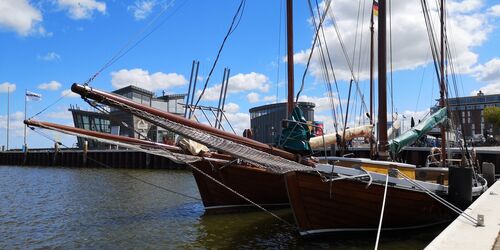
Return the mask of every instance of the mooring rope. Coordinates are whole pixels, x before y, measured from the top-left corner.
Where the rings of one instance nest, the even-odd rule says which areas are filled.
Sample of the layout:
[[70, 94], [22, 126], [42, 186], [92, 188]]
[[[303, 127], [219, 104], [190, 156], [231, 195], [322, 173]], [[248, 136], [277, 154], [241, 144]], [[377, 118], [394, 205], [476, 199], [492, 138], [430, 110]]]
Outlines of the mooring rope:
[[458, 214], [471, 222], [476, 225], [478, 225], [478, 220], [473, 217], [454, 205], [436, 194], [425, 187], [418, 183], [413, 180], [397, 169], [396, 169], [398, 173], [399, 174], [405, 179], [412, 184], [423, 190], [423, 191], [442, 204]]
[[387, 174], [386, 177], [384, 191], [382, 206], [379, 223], [377, 233], [376, 241], [374, 249], [377, 250], [378, 248], [380, 236], [383, 219], [386, 202], [387, 191], [388, 189], [388, 184], [389, 174]]

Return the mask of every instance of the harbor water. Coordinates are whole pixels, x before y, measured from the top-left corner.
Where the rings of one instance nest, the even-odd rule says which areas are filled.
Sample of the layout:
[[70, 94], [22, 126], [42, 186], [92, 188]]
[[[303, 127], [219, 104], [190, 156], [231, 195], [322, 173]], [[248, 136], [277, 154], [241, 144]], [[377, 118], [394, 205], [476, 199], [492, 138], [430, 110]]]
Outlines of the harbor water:
[[[174, 249], [291, 249], [373, 249], [376, 233], [332, 235], [312, 238], [300, 238], [292, 226], [286, 224], [261, 211], [232, 214], [205, 214], [194, 179], [189, 171], [177, 170], [97, 169], [0, 166], [0, 249], [75, 248], [98, 249], [120, 248], [137, 249], [151, 248]], [[382, 232], [380, 249], [423, 249], [444, 227], [438, 227], [425, 230], [400, 232], [396, 233]], [[293, 224], [293, 216], [290, 208], [272, 211]]]

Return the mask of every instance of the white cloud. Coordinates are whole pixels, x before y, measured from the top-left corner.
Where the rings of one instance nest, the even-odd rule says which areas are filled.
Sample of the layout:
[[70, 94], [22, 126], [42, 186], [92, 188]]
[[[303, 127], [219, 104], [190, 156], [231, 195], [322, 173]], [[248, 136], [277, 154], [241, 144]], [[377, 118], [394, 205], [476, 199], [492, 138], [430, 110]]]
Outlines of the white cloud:
[[9, 82], [5, 82], [1, 84], [0, 85], [0, 93], [5, 93], [9, 92], [11, 93], [15, 91], [16, 89], [16, 84], [14, 84]]
[[36, 34], [45, 35], [47, 34], [44, 28], [39, 24], [43, 21], [43, 17], [40, 11], [29, 3], [29, 1], [25, 0], [2, 0], [0, 3], [0, 29], [10, 30], [15, 32], [22, 36], [27, 36], [31, 34]]
[[484, 64], [478, 66], [474, 69], [475, 71], [474, 77], [479, 81], [488, 84], [482, 87], [478, 90], [471, 91], [470, 95], [476, 95], [480, 90], [485, 94], [500, 94], [500, 58], [494, 58]]
[[269, 102], [276, 103], [277, 101], [277, 96], [275, 95], [271, 95], [269, 96], [265, 96], [261, 99], [265, 102]]
[[188, 82], [184, 76], [176, 73], [166, 73], [158, 72], [151, 74], [146, 70], [137, 68], [132, 70], [123, 69], [117, 72], [112, 72], [111, 75], [112, 78], [111, 82], [114, 88], [120, 88], [125, 87], [131, 85], [136, 85], [142, 88], [147, 89], [153, 91], [161, 89], [163, 90], [168, 89], [173, 87], [182, 86]]
[[488, 9], [488, 13], [493, 16], [498, 17], [500, 17], [500, 5], [495, 5], [493, 6]]
[[61, 92], [61, 96], [62, 96], [70, 98], [77, 98], [81, 96], [73, 92], [69, 89], [66, 89]]
[[483, 1], [481, 0], [464, 0], [460, 2], [452, 1], [450, 1], [445, 5], [449, 12], [456, 13], [469, 13], [477, 10], [483, 6]]
[[230, 103], [225, 104], [224, 110], [225, 112], [234, 113], [238, 112], [240, 108], [238, 104], [230, 102]]
[[[10, 114], [10, 125], [9, 123], [10, 129], [10, 135], [15, 136], [23, 136], [24, 134], [24, 122], [23, 124], [24, 118], [24, 113], [19, 111], [15, 112]], [[6, 129], [7, 127], [7, 115], [0, 115], [0, 129]]]
[[67, 10], [70, 17], [71, 18], [76, 20], [81, 19], [87, 19], [92, 17], [94, 11], [98, 11], [102, 14], [106, 14], [106, 3], [93, 0], [56, 0], [57, 5], [62, 9]]
[[54, 52], [51, 52], [47, 53], [48, 54], [42, 56], [38, 55], [37, 58], [38, 60], [49, 61], [59, 61], [61, 59], [60, 55]]
[[58, 82], [54, 80], [47, 83], [43, 83], [39, 85], [38, 84], [38, 89], [47, 90], [49, 90], [54, 91], [59, 89], [62, 85]]
[[487, 85], [482, 87], [478, 90], [475, 90], [471, 91], [470, 95], [475, 96], [479, 91], [479, 90], [483, 92], [484, 94], [489, 95], [496, 94], [500, 94], [500, 82], [498, 82], [496, 83], [489, 84]]
[[[237, 135], [242, 135], [244, 129], [250, 128], [250, 117], [248, 113], [231, 113], [227, 112], [225, 114], [235, 131]], [[227, 130], [230, 127], [226, 126], [225, 126]], [[224, 127], [225, 123], [223, 123]]]
[[128, 6], [127, 9], [130, 11], [132, 11], [134, 16], [135, 20], [141, 20], [147, 18], [151, 13], [153, 9], [157, 3], [156, 0], [136, 0], [133, 5]]
[[[252, 72], [247, 74], [240, 73], [229, 78], [227, 93], [228, 95], [234, 93], [244, 92], [245, 91], [258, 90], [261, 92], [268, 92], [270, 85], [269, 78], [265, 75], [258, 73]], [[204, 100], [218, 100], [220, 94], [221, 84], [217, 84], [213, 86], [208, 88], [207, 88], [205, 93], [203, 97]], [[201, 92], [202, 91], [198, 91], [198, 97]]]
[[260, 101], [260, 97], [258, 93], [252, 92], [248, 94], [247, 95], [247, 100], [251, 103], [255, 103]]
[[482, 65], [478, 66], [475, 70], [476, 70], [476, 74], [474, 75], [478, 81], [487, 82], [499, 81], [500, 83], [500, 58], [493, 58], [493, 59], [489, 61]]
[[[429, 49], [429, 41], [425, 24], [419, 1], [392, 1], [392, 45], [394, 70], [407, 70], [428, 64], [431, 60]], [[447, 22], [447, 27], [449, 39], [452, 43], [452, 52], [455, 65], [458, 71], [464, 73], [470, 72], [471, 68], [477, 63], [478, 54], [473, 49], [485, 42], [492, 28], [488, 21], [487, 15], [481, 8], [484, 1], [480, 0], [467, 0], [461, 2], [449, 1], [450, 10]], [[351, 61], [355, 61], [354, 72], [357, 72], [360, 65], [360, 80], [367, 79], [369, 75], [369, 56], [369, 33], [368, 24], [370, 12], [366, 10], [363, 38], [363, 47], [359, 48], [360, 34], [356, 32], [358, 3], [348, 0], [340, 0], [334, 2], [331, 7], [331, 12], [335, 15], [339, 29]], [[337, 79], [344, 80], [351, 80], [351, 74], [342, 51], [336, 32], [329, 15], [326, 20], [324, 30]], [[317, 79], [323, 79], [323, 70], [320, 58], [320, 50], [316, 47], [309, 73]], [[429, 2], [435, 31], [439, 33], [438, 12], [434, 2]], [[294, 56], [296, 63], [306, 64], [310, 49], [298, 52]], [[365, 9], [370, 10], [371, 1], [366, 1]], [[357, 44], [355, 60], [352, 57], [355, 43]], [[357, 62], [361, 51], [361, 63]]]
[[299, 102], [311, 102], [316, 104], [315, 109], [314, 107], [315, 112], [319, 112], [331, 110], [332, 108], [332, 101], [335, 108], [338, 103], [338, 98], [337, 98], [335, 94], [334, 93], [333, 99], [334, 100], [330, 101], [330, 98], [326, 95], [322, 97], [313, 96], [301, 95], [299, 97]]

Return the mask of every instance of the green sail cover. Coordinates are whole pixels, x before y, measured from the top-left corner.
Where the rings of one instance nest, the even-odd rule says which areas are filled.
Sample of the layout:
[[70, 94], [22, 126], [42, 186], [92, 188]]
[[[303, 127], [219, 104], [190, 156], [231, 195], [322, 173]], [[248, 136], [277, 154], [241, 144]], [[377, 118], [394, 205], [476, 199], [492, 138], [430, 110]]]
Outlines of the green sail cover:
[[282, 133], [279, 138], [278, 144], [283, 148], [288, 151], [305, 155], [312, 154], [311, 148], [309, 144], [309, 139], [311, 138], [311, 134], [309, 129], [307, 125], [302, 111], [299, 107], [295, 107], [292, 113], [291, 120], [300, 122], [301, 123], [288, 122], [287, 127], [282, 130]]
[[419, 138], [429, 132], [431, 129], [445, 121], [447, 117], [447, 108], [445, 107], [439, 110], [433, 114], [428, 118], [417, 125], [396, 138], [390, 141], [389, 142], [389, 150], [392, 154], [396, 154], [402, 151], [406, 147], [413, 143]]

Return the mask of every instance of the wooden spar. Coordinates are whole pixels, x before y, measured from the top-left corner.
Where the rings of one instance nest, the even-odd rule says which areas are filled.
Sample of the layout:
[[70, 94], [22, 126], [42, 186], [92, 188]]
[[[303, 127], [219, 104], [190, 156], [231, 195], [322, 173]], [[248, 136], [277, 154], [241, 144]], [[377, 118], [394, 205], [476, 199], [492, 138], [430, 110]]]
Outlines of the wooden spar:
[[[441, 29], [440, 54], [441, 52], [440, 69], [440, 106], [441, 108], [445, 107], [445, 94], [446, 90], [445, 79], [445, 67], [444, 69], [445, 57], [444, 35], [444, 31], [445, 23], [444, 24], [445, 9], [444, 7], [445, 1], [441, 0], [440, 13], [441, 11], [440, 19]], [[445, 125], [443, 124], [440, 126], [441, 130], [441, 166], [445, 168], [446, 156], [446, 134]]]
[[288, 81], [288, 92], [287, 111], [289, 116], [292, 114], [294, 106], [294, 71], [293, 48], [293, 0], [287, 0], [287, 4], [286, 8], [287, 14], [287, 59]]
[[[24, 123], [29, 126], [33, 126], [42, 128], [47, 129], [54, 129], [84, 135], [115, 141], [127, 144], [140, 145], [161, 149], [167, 150], [171, 152], [176, 153], [185, 154], [185, 151], [179, 147], [162, 143], [153, 142], [135, 138], [123, 136], [116, 135], [83, 129], [62, 125], [53, 123], [34, 120], [25, 120]], [[217, 153], [212, 153], [210, 158], [214, 158], [228, 160], [234, 159], [231, 156]]]
[[[371, 16], [370, 37], [370, 109], [369, 113], [370, 117], [370, 125], [374, 125], [374, 119], [373, 106], [374, 102], [373, 97], [373, 92], [374, 83], [373, 85], [374, 78], [374, 74], [373, 70], [374, 66], [374, 20], [373, 5], [372, 7]], [[370, 138], [370, 158], [374, 159], [373, 158], [375, 154], [374, 145], [373, 134]]]
[[33, 120], [24, 120], [24, 123], [29, 126], [34, 126], [42, 128], [51, 129], [55, 129], [69, 132], [74, 133], [96, 137], [108, 140], [116, 141], [129, 144], [149, 146], [150, 147], [165, 149], [174, 152], [179, 153], [183, 153], [182, 149], [176, 146], [159, 143], [138, 139], [129, 137], [114, 135], [111, 134], [77, 128], [58, 124]]
[[389, 157], [387, 149], [388, 145], [387, 134], [387, 117], [386, 76], [387, 72], [386, 57], [386, 0], [380, 0], [378, 8], [379, 12], [378, 19], [378, 86], [378, 96], [379, 94], [378, 103], [379, 108], [378, 113], [378, 136], [379, 140], [378, 149], [378, 155], [380, 160], [388, 160]]
[[[296, 161], [297, 157], [293, 154], [285, 151], [251, 139], [229, 133], [195, 121], [170, 113], [137, 103], [127, 98], [94, 89], [90, 87], [74, 83], [71, 88], [72, 91], [79, 94], [83, 97], [89, 98], [108, 105], [113, 106], [113, 104], [107, 101], [109, 99], [126, 105], [153, 115], [158, 116], [177, 123], [193, 128], [198, 129], [210, 134], [235, 142], [251, 147], [258, 150], [282, 157], [289, 160]], [[118, 105], [114, 107], [120, 108]]]

